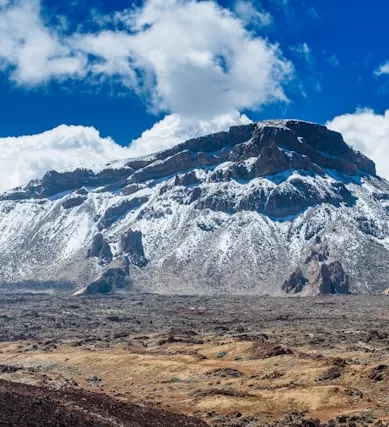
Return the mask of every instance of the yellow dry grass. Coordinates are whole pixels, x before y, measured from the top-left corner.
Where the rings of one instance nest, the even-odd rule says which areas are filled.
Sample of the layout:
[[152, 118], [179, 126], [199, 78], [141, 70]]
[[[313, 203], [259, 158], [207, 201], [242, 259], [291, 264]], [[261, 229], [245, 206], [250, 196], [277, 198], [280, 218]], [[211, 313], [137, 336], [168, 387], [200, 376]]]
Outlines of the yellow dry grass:
[[[331, 366], [328, 358], [315, 358], [315, 353], [306, 348], [295, 349], [294, 353], [263, 359], [253, 359], [251, 352], [254, 344], [248, 341], [228, 340], [218, 340], [205, 336], [203, 345], [180, 343], [158, 345], [156, 336], [150, 338], [147, 348], [133, 342], [109, 348], [100, 348], [96, 346], [72, 347], [66, 344], [59, 345], [56, 350], [32, 349], [32, 343], [0, 343], [0, 364], [19, 365], [25, 369], [13, 374], [1, 374], [3, 378], [35, 384], [51, 384], [58, 387], [73, 381], [81, 387], [105, 393], [130, 402], [147, 404], [185, 414], [214, 411], [219, 414], [241, 413], [247, 415], [269, 418], [278, 418], [292, 411], [306, 412], [308, 416], [317, 416], [325, 420], [341, 414], [372, 410], [382, 417], [388, 416], [384, 403], [380, 401], [380, 393], [387, 393], [388, 384], [367, 384], [366, 377], [373, 366], [348, 365], [341, 377], [330, 381], [318, 381], [318, 377]], [[367, 358], [365, 353], [335, 351], [326, 356], [348, 359]], [[218, 369], [235, 369], [242, 374], [224, 376], [213, 372]], [[362, 390], [364, 396], [369, 395], [368, 399], [356, 395], [353, 390]], [[389, 359], [381, 361], [389, 364]]]

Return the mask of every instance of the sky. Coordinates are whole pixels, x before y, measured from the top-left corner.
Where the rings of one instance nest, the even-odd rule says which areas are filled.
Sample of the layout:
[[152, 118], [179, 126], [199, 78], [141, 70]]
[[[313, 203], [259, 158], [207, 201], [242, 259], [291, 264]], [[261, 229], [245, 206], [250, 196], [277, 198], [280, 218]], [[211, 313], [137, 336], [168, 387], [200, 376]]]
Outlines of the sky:
[[370, 5], [352, 0], [218, 0], [151, 0], [139, 1], [109, 0], [0, 0], [0, 192], [40, 177], [48, 170], [88, 167], [113, 160], [147, 154], [170, 147], [188, 138], [228, 129], [232, 125], [273, 118], [295, 118], [320, 123], [341, 132], [347, 142], [373, 159], [380, 175], [389, 178], [389, 52], [386, 39], [389, 4], [386, 0], [374, 0]]

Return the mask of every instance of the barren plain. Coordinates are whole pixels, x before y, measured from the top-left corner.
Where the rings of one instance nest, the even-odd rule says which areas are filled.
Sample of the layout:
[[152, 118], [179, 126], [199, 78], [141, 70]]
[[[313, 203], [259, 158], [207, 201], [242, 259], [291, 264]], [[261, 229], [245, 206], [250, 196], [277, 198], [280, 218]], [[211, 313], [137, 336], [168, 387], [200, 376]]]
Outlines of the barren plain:
[[[218, 426], [342, 426], [389, 425], [389, 298], [381, 296], [333, 296], [313, 298], [287, 298], [215, 296], [162, 296], [147, 294], [122, 294], [100, 297], [70, 297], [64, 294], [30, 293], [11, 294], [4, 288], [0, 295], [0, 381], [0, 402], [6, 402], [5, 396], [52, 395], [57, 407], [73, 408], [77, 401], [92, 402], [93, 409], [106, 407], [98, 399], [108, 399], [107, 408], [96, 415], [101, 421], [83, 425], [125, 426], [203, 425]], [[174, 417], [158, 424], [155, 412], [151, 420], [132, 424], [128, 414], [134, 404], [146, 409], [168, 411]], [[15, 425], [5, 419], [0, 417], [0, 426]], [[79, 411], [88, 412], [86, 405], [76, 405]], [[196, 417], [182, 423], [181, 415]], [[66, 426], [46, 421], [46, 425]], [[5, 408], [0, 407], [0, 413], [6, 414]], [[119, 411], [115, 405], [125, 405]]]

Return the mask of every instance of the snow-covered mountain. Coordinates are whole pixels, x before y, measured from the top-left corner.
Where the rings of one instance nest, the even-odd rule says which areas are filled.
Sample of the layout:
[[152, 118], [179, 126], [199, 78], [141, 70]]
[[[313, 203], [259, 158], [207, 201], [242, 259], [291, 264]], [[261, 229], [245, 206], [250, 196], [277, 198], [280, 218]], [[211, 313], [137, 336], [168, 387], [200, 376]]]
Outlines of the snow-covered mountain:
[[234, 127], [229, 131], [190, 140], [171, 149], [146, 157], [113, 163], [96, 170], [81, 169], [59, 173], [51, 170], [42, 179], [0, 195], [0, 282], [18, 285], [28, 282], [48, 282], [67, 283], [73, 290], [104, 291], [124, 287], [135, 291], [188, 294], [229, 293], [233, 294], [308, 295], [336, 292], [380, 292], [389, 287], [389, 183], [376, 176], [374, 163], [348, 146], [340, 135], [316, 124], [292, 120], [279, 120]]

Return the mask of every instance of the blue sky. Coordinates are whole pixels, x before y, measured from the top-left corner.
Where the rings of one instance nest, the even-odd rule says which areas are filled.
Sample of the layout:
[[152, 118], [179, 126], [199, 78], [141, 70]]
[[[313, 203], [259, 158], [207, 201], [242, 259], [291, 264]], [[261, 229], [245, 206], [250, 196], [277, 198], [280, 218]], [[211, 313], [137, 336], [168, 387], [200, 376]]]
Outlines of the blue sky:
[[[135, 144], [140, 154], [177, 143], [180, 139], [225, 128], [230, 125], [271, 118], [291, 117], [322, 123], [332, 123], [348, 135], [351, 143], [374, 157], [376, 134], [357, 137], [352, 132], [362, 115], [367, 120], [376, 120], [386, 129], [389, 89], [389, 53], [386, 38], [389, 3], [385, 0], [376, 0], [369, 5], [353, 0], [222, 0], [218, 2], [187, 0], [149, 0], [145, 2], [81, 0], [63, 3], [56, 0], [0, 0], [0, 86], [0, 142], [8, 153], [7, 162], [13, 155], [13, 146], [19, 146], [15, 153], [32, 146], [31, 140], [7, 140], [3, 138], [38, 134], [64, 124], [95, 128], [100, 134], [83, 132], [88, 150], [77, 152], [78, 156], [93, 150], [94, 140], [99, 152], [101, 139], [112, 138], [113, 147], [106, 145], [102, 151], [113, 151], [110, 157], [127, 155], [115, 145], [126, 146], [150, 128]], [[26, 176], [16, 177], [11, 184], [38, 175], [52, 164], [55, 168], [78, 166], [77, 161], [51, 162], [47, 159], [40, 166], [35, 163]], [[78, 137], [64, 127], [48, 141], [58, 149], [58, 141]], [[380, 153], [386, 149], [387, 134], [380, 144]], [[92, 157], [97, 162], [106, 158], [100, 154]], [[69, 148], [75, 145], [70, 139]]]
[[[387, 32], [387, 17], [389, 13], [389, 3], [384, 0], [377, 0], [368, 8], [364, 3], [353, 0], [331, 0], [323, 2], [318, 0], [294, 1], [283, 7], [282, 2], [262, 0], [262, 9], [270, 13], [274, 21], [269, 27], [254, 29], [257, 33], [280, 45], [283, 54], [292, 61], [296, 69], [296, 80], [285, 89], [291, 102], [287, 105], [278, 103], [266, 106], [260, 111], [250, 111], [249, 116], [254, 120], [276, 117], [294, 117], [323, 123], [340, 114], [353, 112], [357, 107], [370, 107], [381, 113], [388, 107], [389, 80], [375, 76], [374, 71], [389, 58], [387, 42], [384, 36]], [[30, 89], [10, 83], [4, 72], [1, 76], [0, 93], [1, 105], [0, 136], [14, 136], [41, 132], [61, 124], [91, 125], [100, 130], [103, 135], [113, 137], [119, 144], [127, 144], [161, 117], [148, 114], [142, 101], [129, 92], [126, 96], [111, 95], [109, 86], [98, 91], [81, 88], [81, 93], [73, 82], [54, 83]], [[60, 1], [46, 0], [43, 4], [48, 14], [63, 12], [76, 24], [87, 18], [92, 7], [106, 14], [131, 7], [134, 2], [121, 0], [102, 2], [92, 0], [76, 3], [71, 14], [61, 9]], [[312, 62], [308, 62], [303, 54], [292, 48], [308, 44]], [[233, 8], [233, 2], [221, 1], [221, 6]]]

